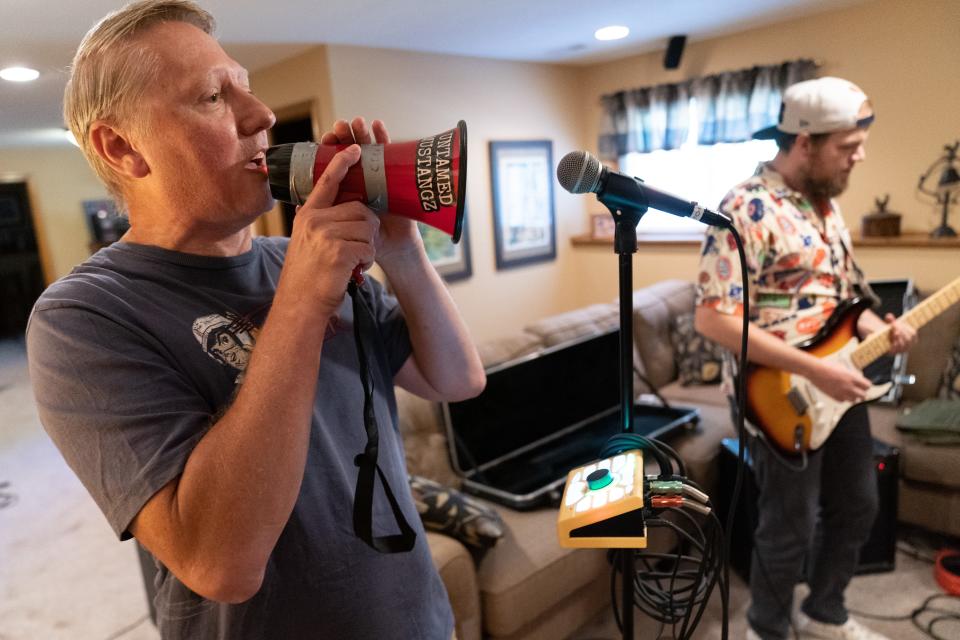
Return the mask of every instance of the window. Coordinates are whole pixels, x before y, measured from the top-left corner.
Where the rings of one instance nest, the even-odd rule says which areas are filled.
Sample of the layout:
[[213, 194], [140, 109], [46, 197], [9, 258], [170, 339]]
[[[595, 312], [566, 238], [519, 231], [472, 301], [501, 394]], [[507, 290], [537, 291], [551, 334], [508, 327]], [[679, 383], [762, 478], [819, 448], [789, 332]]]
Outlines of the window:
[[[759, 162], [770, 160], [777, 154], [777, 144], [771, 140], [753, 140], [737, 143], [723, 143], [706, 146], [698, 146], [697, 137], [699, 129], [695, 97], [690, 100], [690, 124], [687, 139], [679, 149], [654, 151], [649, 153], [631, 153], [620, 159], [620, 167], [622, 172], [642, 179], [658, 189], [672, 193], [686, 200], [695, 201], [710, 209], [715, 209], [730, 189], [753, 174]], [[650, 209], [637, 227], [639, 234], [701, 234], [705, 228], [701, 223]]]

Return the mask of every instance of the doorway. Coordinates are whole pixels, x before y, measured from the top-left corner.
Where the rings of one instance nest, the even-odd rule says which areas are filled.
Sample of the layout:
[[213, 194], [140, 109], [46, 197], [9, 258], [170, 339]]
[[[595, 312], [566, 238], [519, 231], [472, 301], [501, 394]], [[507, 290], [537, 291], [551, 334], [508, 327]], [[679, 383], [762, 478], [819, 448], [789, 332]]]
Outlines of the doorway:
[[[310, 115], [304, 115], [278, 121], [271, 130], [272, 140], [272, 145], [310, 141], [314, 141], [312, 122]], [[285, 202], [280, 202], [283, 221], [283, 235], [291, 236], [293, 220], [295, 213], [295, 206]]]
[[32, 306], [45, 287], [44, 279], [26, 183], [22, 182], [0, 183], [0, 301], [0, 338], [23, 336]]

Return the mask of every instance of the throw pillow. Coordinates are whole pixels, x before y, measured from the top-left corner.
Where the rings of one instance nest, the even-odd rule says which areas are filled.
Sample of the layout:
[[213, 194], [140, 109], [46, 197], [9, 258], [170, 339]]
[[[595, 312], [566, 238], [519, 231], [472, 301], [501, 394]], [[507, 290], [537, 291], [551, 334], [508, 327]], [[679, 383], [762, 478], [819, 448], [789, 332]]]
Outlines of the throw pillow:
[[958, 336], [944, 370], [938, 395], [941, 399], [960, 399], [960, 336]]
[[496, 511], [461, 492], [420, 476], [410, 475], [409, 482], [415, 503], [425, 528], [452, 536], [467, 546], [479, 549], [491, 548], [504, 535], [505, 529], [504, 523]]
[[720, 382], [723, 356], [722, 347], [700, 335], [694, 328], [694, 313], [676, 315], [671, 324], [671, 339], [680, 382], [686, 386], [696, 384], [716, 384]]

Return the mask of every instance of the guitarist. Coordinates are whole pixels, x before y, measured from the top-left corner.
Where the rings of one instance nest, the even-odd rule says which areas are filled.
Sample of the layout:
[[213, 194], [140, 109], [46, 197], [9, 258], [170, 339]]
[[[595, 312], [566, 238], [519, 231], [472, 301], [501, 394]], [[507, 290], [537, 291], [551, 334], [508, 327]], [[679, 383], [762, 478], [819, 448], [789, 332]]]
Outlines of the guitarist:
[[[857, 86], [845, 80], [827, 77], [791, 85], [783, 95], [779, 123], [753, 134], [756, 139], [775, 139], [780, 149], [773, 160], [760, 165], [755, 175], [733, 188], [719, 207], [732, 218], [745, 244], [750, 298], [749, 360], [802, 375], [828, 395], [845, 402], [862, 400], [871, 383], [861, 375], [792, 347], [816, 334], [841, 300], [852, 297], [864, 280], [852, 259], [849, 235], [834, 198], [844, 192], [854, 166], [865, 158], [864, 148], [874, 113], [869, 99]], [[867, 539], [878, 509], [869, 422], [865, 405], [856, 405], [847, 413], [822, 448], [810, 452], [806, 466], [784, 464], [761, 438], [750, 443], [759, 495], [759, 517], [751, 566], [747, 640], [786, 639], [792, 626], [804, 637], [876, 640], [884, 638], [848, 616], [843, 595], [855, 569], [859, 549]], [[743, 306], [742, 276], [732, 233], [713, 227], [706, 234], [702, 250], [697, 297], [696, 330], [735, 353], [739, 352]], [[890, 325], [893, 352], [906, 351], [916, 340], [915, 330], [889, 315], [883, 320], [869, 310], [860, 315], [857, 330], [861, 337]], [[809, 595], [793, 615], [793, 592], [807, 554]], [[818, 516], [822, 519], [823, 541], [818, 550], [811, 547]], [[727, 358], [724, 374], [727, 389], [732, 391], [733, 358]]]

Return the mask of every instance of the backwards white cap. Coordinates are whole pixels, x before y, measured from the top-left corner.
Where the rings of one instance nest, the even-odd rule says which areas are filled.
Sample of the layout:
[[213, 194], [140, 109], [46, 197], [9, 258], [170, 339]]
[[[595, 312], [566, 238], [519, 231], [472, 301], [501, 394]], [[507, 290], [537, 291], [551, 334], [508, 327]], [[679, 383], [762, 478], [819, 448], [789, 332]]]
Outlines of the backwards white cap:
[[796, 83], [787, 88], [783, 95], [780, 112], [779, 123], [761, 130], [753, 134], [753, 139], [772, 139], [777, 137], [778, 133], [795, 134], [806, 132], [813, 134], [827, 133], [855, 128], [867, 128], [874, 119], [873, 115], [863, 118], [858, 118], [861, 107], [868, 98], [861, 89], [849, 81], [834, 77], [825, 77]]

